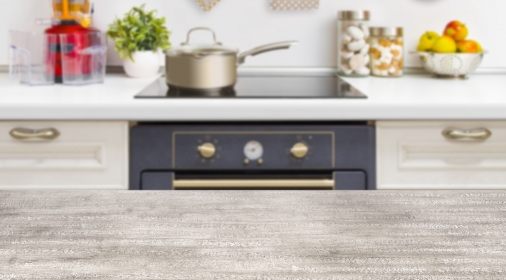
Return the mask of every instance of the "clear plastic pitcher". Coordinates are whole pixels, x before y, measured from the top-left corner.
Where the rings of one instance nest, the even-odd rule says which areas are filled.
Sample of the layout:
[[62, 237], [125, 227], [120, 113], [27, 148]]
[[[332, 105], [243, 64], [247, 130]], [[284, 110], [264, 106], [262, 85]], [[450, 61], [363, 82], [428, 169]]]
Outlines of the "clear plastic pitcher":
[[106, 38], [104, 33], [100, 32], [92, 32], [88, 33], [82, 33], [64, 34], [60, 35], [62, 63], [63, 80], [63, 84], [72, 85], [82, 85], [98, 83], [103, 83], [105, 78], [106, 62]]
[[53, 35], [35, 32], [31, 32], [11, 31], [10, 56], [10, 73], [11, 79], [19, 79], [22, 84], [33, 85], [50, 85], [54, 84], [54, 72], [56, 60], [56, 51], [50, 51], [50, 48], [56, 48], [57, 44], [57, 36]]

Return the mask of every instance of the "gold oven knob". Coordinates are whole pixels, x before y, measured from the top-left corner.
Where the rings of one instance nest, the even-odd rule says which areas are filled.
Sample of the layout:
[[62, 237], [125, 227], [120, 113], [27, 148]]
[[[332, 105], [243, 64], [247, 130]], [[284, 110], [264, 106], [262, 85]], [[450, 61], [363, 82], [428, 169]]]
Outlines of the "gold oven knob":
[[297, 143], [292, 147], [291, 152], [292, 155], [297, 158], [304, 158], [307, 154], [309, 150], [309, 148], [303, 143]]
[[215, 146], [211, 143], [206, 143], [198, 147], [198, 149], [202, 157], [207, 158], [212, 158], [215, 154], [216, 150]]

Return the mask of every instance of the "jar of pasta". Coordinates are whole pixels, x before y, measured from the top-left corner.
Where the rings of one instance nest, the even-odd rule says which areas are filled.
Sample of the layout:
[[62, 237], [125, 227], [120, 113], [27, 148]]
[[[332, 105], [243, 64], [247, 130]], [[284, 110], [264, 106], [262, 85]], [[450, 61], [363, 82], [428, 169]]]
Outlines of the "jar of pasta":
[[370, 56], [370, 68], [373, 76], [384, 77], [399, 77], [403, 75], [404, 63], [404, 52], [403, 29], [399, 27], [370, 27], [370, 43], [371, 47], [369, 52]]

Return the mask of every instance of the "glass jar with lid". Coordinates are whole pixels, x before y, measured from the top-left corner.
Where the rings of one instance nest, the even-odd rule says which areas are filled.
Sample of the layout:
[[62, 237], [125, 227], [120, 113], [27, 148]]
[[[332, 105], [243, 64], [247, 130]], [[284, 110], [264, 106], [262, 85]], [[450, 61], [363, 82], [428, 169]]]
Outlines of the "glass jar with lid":
[[397, 27], [371, 27], [370, 30], [371, 37], [370, 38], [370, 68], [373, 76], [384, 77], [400, 77], [403, 75], [404, 65], [404, 51], [403, 28]]
[[368, 42], [369, 36], [369, 31], [368, 22], [370, 19], [370, 15], [369, 11], [338, 11], [338, 32], [337, 36], [338, 40], [337, 44], [338, 48], [338, 58], [337, 60], [338, 74], [344, 76], [369, 76], [370, 72], [369, 63], [370, 59], [369, 54], [369, 49], [370, 47]]

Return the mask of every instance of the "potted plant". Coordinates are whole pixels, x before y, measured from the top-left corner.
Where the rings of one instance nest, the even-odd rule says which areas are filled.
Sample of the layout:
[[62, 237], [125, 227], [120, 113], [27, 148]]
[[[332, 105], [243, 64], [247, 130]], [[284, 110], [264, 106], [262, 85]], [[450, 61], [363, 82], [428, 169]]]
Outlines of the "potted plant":
[[167, 50], [171, 45], [169, 40], [170, 32], [164, 25], [166, 21], [164, 17], [156, 18], [156, 11], [145, 12], [145, 5], [133, 8], [121, 19], [117, 19], [110, 25], [107, 33], [109, 37], [115, 40], [115, 47], [123, 61], [123, 66], [125, 71], [128, 76], [136, 78], [147, 78], [157, 76], [160, 66], [159, 50]]

